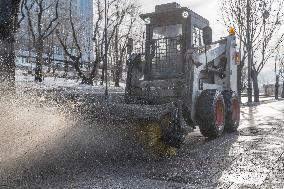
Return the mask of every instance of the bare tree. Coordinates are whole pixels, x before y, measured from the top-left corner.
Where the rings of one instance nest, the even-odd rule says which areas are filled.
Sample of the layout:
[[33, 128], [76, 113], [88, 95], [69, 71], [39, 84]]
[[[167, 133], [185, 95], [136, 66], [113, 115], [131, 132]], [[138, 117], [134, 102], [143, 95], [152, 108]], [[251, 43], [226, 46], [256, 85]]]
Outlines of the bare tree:
[[44, 42], [44, 47], [48, 49], [46, 51], [47, 59], [48, 69], [46, 73], [50, 73], [52, 70], [52, 74], [55, 74], [56, 69], [55, 64], [54, 56], [55, 52], [55, 48], [56, 42], [55, 34], [53, 32]]
[[[62, 48], [66, 47], [70, 54], [75, 55], [71, 53], [72, 49], [77, 48], [74, 46], [76, 46], [74, 42], [78, 40], [72, 40], [72, 26], [71, 26], [74, 22], [76, 23], [80, 23], [78, 17], [73, 15], [72, 16], [72, 24], [70, 24], [70, 11], [71, 11], [71, 15], [74, 11], [69, 9], [74, 8], [70, 5], [72, 5], [74, 1], [70, 0], [71, 1], [61, 1], [59, 5], [59, 7], [61, 11], [59, 13], [59, 17], [57, 21], [58, 22], [58, 26], [56, 30], [56, 44], [59, 44], [57, 45], [63, 47]], [[69, 65], [68, 56], [64, 50], [65, 49], [63, 49], [63, 53], [64, 71], [63, 77], [67, 77]], [[81, 34], [81, 31], [79, 31], [80, 26], [75, 27], [73, 24], [75, 31], [76, 29], [76, 36], [79, 32]], [[62, 46], [61, 41], [64, 45]], [[82, 35], [81, 35], [80, 39], [81, 39]], [[78, 58], [81, 59], [81, 58], [82, 57]]]
[[[111, 44], [112, 44], [114, 38], [117, 31], [119, 31], [120, 26], [121, 26], [126, 19], [128, 14], [135, 9], [136, 5], [136, 1], [124, 0], [111, 0], [113, 1], [108, 1], [107, 8], [108, 15], [107, 19], [108, 27], [107, 25], [108, 31], [107, 35], [108, 37], [106, 42], [107, 44], [105, 48], [109, 49], [110, 45]], [[101, 80], [101, 84], [103, 84], [105, 77], [106, 72], [105, 71], [107, 67], [107, 65], [103, 64], [102, 71]], [[101, 57], [107, 57], [103, 54], [105, 53], [101, 53], [104, 55]], [[102, 37], [105, 35], [101, 35]]]
[[103, 56], [103, 52], [102, 43], [103, 42], [100, 31], [102, 30], [102, 28], [103, 14], [104, 10], [103, 10], [101, 1], [96, 1], [95, 5], [95, 9], [96, 15], [95, 14], [96, 20], [94, 26], [94, 30], [93, 41], [95, 53], [95, 59], [93, 67], [90, 74], [90, 78], [94, 78], [96, 76], [99, 65], [102, 60]]
[[[114, 39], [114, 46], [115, 50], [114, 54], [115, 59], [114, 72], [114, 78], [115, 86], [119, 88], [119, 85], [122, 73], [123, 65], [123, 61], [127, 62], [125, 61], [127, 60], [123, 60], [126, 55], [127, 51], [126, 50], [129, 40], [133, 33], [133, 28], [138, 27], [134, 24], [138, 22], [137, 21], [139, 13], [139, 7], [137, 6], [133, 6], [129, 11], [127, 16], [128, 16], [125, 23], [127, 23], [128, 24], [123, 24], [118, 26], [116, 29]], [[118, 5], [116, 5], [117, 7], [117, 11], [116, 15], [118, 19], [120, 14]], [[123, 29], [124, 27], [124, 31], [122, 31]]]
[[44, 42], [55, 30], [57, 26], [56, 21], [58, 18], [58, 10], [59, 0], [52, 0], [48, 1], [40, 0], [30, 0], [25, 6], [25, 11], [27, 15], [28, 22], [34, 46], [35, 46], [36, 56], [36, 64], [35, 77], [35, 81], [40, 82], [42, 82], [43, 78], [43, 72], [42, 67], [43, 63], [44, 43]]
[[15, 33], [18, 27], [18, 15], [19, 9], [21, 2], [20, 0], [12, 0], [8, 1], [4, 0], [0, 0], [0, 93], [4, 94], [2, 93], [10, 93], [14, 91], [15, 85], [15, 50], [14, 46], [15, 42]]
[[[255, 19], [257, 23], [258, 21], [260, 24], [256, 26], [254, 31], [261, 30], [261, 37], [257, 37], [255, 40], [255, 45], [252, 69], [252, 78], [254, 90], [254, 101], [259, 103], [259, 94], [258, 77], [260, 73], [268, 62], [277, 54], [277, 50], [279, 46], [283, 44], [284, 38], [284, 32], [277, 37], [278, 30], [280, 29], [282, 22], [282, 17], [284, 16], [283, 11], [283, 6], [284, 2], [279, 0], [266, 0], [268, 1], [263, 1], [259, 4], [255, 3], [255, 6], [259, 5], [258, 15]], [[261, 57], [260, 59], [257, 57]]]
[[[62, 33], [58, 32], [61, 30], [57, 29], [56, 34], [58, 39], [60, 43], [63, 48], [65, 54], [73, 61], [73, 65], [79, 77], [82, 78], [82, 84], [88, 84], [92, 85], [93, 84], [92, 79], [86, 76], [82, 70], [81, 71], [80, 63], [82, 56], [82, 49], [80, 44], [78, 38], [80, 32], [80, 28], [76, 27], [74, 23], [74, 18], [72, 14], [72, 0], [70, 0], [69, 3], [68, 10], [69, 8], [69, 22], [71, 31], [72, 32], [68, 34], [64, 32]], [[65, 24], [64, 26], [62, 22], [58, 24], [60, 26], [58, 27], [67, 29]], [[70, 44], [68, 40], [69, 36], [72, 40], [72, 44], [70, 47]], [[71, 52], [73, 51], [73, 44], [74, 46], [75, 52]]]
[[[281, 98], [284, 98], [284, 54], [281, 53], [283, 52], [279, 49], [281, 48], [278, 49], [281, 51], [278, 51], [279, 53], [277, 57], [276, 59], [275, 57], [275, 70], [276, 76], [277, 74], [280, 79], [281, 77], [283, 81], [282, 84], [283, 82], [282, 89]], [[277, 69], [278, 67], [278, 71], [277, 73]]]
[[[97, 70], [101, 62], [103, 62], [105, 56], [104, 49], [104, 32], [103, 34], [104, 23], [103, 12], [104, 14], [103, 3], [100, 1], [95, 1], [95, 8], [96, 16], [95, 14], [94, 33], [93, 40], [95, 52], [95, 59], [90, 70], [88, 71], [83, 71], [80, 67], [80, 60], [82, 57], [82, 51], [86, 44], [82, 44], [78, 39], [79, 36], [85, 28], [79, 28], [74, 25], [74, 16], [72, 15], [72, 11], [70, 8], [69, 15], [69, 22], [71, 34], [72, 41], [76, 50], [76, 54], [73, 54], [67, 51], [72, 47], [64, 42], [64, 36], [57, 31], [57, 35], [62, 46], [66, 54], [75, 62], [74, 65], [79, 77], [82, 78], [82, 83], [87, 84], [93, 84], [93, 80], [97, 75]], [[117, 70], [118, 86], [121, 73], [122, 62], [120, 63], [125, 54], [126, 42], [130, 35], [131, 29], [138, 18], [133, 19], [128, 23], [129, 19], [127, 19], [129, 15], [137, 10], [136, 3], [132, 1], [118, 0], [112, 0], [114, 1], [109, 1], [107, 6], [108, 8], [108, 36], [106, 40], [107, 46], [106, 46], [109, 50], [107, 56], [112, 58], [116, 52], [116, 60]], [[105, 76], [106, 65], [102, 65], [102, 73], [101, 78], [103, 84]], [[110, 47], [117, 47], [117, 51], [112, 51]], [[119, 50], [118, 46], [122, 47]], [[61, 22], [59, 28], [60, 28], [62, 24]]]
[[259, 94], [258, 77], [263, 69], [275, 54], [277, 49], [284, 39], [284, 35], [280, 34], [278, 37], [276, 32], [280, 29], [282, 21], [281, 19], [283, 15], [283, 0], [251, 0], [249, 5], [247, 5], [247, 0], [239, 0], [233, 1], [227, 0], [223, 0], [221, 9], [224, 22], [227, 26], [234, 26], [236, 29], [237, 35], [240, 42], [239, 48], [242, 53], [241, 63], [239, 72], [242, 71], [244, 65], [247, 58], [247, 53], [248, 41], [245, 34], [247, 29], [247, 14], [245, 10], [249, 6], [251, 10], [251, 15], [249, 15], [250, 27], [251, 33], [252, 55], [253, 53], [252, 62], [253, 62], [252, 69], [252, 75], [248, 77], [252, 78], [254, 90], [254, 101], [259, 103]]
[[[90, 44], [94, 42], [95, 46], [95, 52], [96, 56], [94, 63], [88, 71], [88, 73], [83, 71], [80, 66], [80, 62], [82, 58], [83, 50], [89, 44], [85, 44], [78, 40], [79, 36], [81, 39], [82, 35], [86, 29], [86, 27], [92, 27], [90, 26], [86, 26], [86, 24], [81, 22], [80, 26], [73, 24], [77, 18], [73, 15], [71, 7], [72, 7], [72, 0], [70, 0], [68, 6], [67, 6], [69, 10], [67, 15], [65, 15], [65, 19], [59, 18], [59, 27], [56, 33], [60, 43], [64, 50], [64, 52], [74, 63], [73, 65], [76, 71], [78, 76], [82, 79], [82, 84], [88, 84], [93, 85], [93, 80], [96, 75], [97, 71], [97, 67], [102, 59], [101, 51], [101, 47], [102, 41], [100, 37], [100, 30], [102, 19], [103, 10], [102, 8], [102, 4], [100, 1], [96, 1], [96, 6], [98, 11], [96, 11], [97, 17], [94, 28], [94, 34], [93, 41], [89, 41]], [[72, 48], [77, 53], [71, 52]], [[76, 21], [79, 22], [79, 20]], [[61, 30], [61, 32], [58, 31]]]

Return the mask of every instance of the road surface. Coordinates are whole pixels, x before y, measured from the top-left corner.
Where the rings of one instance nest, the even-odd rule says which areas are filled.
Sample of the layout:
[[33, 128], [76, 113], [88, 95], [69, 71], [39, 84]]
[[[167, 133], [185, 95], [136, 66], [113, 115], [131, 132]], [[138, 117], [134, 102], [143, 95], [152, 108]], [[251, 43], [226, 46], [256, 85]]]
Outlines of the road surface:
[[117, 128], [111, 129], [106, 126], [95, 127], [95, 123], [80, 120], [71, 114], [62, 113], [52, 106], [47, 107], [33, 106], [29, 103], [24, 106], [17, 107], [15, 120], [10, 117], [16, 113], [3, 109], [0, 118], [1, 124], [0, 139], [1, 144], [0, 151], [0, 188], [127, 188], [131, 189], [138, 188], [152, 189], [161, 188], [284, 188], [284, 101], [267, 101], [261, 105], [252, 107], [242, 107], [241, 125], [237, 133], [226, 134], [220, 138], [213, 140], [209, 140], [201, 136], [198, 130], [188, 136], [185, 143], [179, 151], [177, 157], [167, 158], [160, 158], [145, 154], [130, 137], [119, 131], [117, 129], [124, 126], [117, 123], [113, 123]]

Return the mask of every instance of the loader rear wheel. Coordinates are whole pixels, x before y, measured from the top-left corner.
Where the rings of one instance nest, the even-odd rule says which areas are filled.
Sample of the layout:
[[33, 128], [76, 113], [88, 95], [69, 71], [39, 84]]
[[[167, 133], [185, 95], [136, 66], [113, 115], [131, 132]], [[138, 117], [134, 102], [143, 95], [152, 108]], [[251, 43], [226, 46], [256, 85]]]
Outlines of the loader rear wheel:
[[220, 91], [214, 90], [204, 90], [200, 95], [197, 101], [196, 108], [196, 121], [198, 122], [200, 130], [203, 136], [211, 138], [215, 138], [221, 136], [224, 130], [225, 122], [225, 108], [223, 96]]
[[161, 124], [164, 125], [170, 122], [170, 118], [165, 118], [161, 121], [164, 123], [156, 122], [146, 122], [140, 125], [138, 132], [138, 136], [140, 141], [144, 146], [145, 148], [149, 150], [156, 155], [163, 157], [168, 157], [175, 156], [177, 152], [177, 149], [171, 146], [166, 144], [163, 140], [163, 134], [161, 126]]
[[225, 130], [229, 132], [234, 132], [238, 130], [240, 119], [240, 102], [238, 97], [236, 93], [231, 91], [225, 91], [222, 93], [224, 98], [225, 104], [225, 109], [226, 113], [225, 118]]

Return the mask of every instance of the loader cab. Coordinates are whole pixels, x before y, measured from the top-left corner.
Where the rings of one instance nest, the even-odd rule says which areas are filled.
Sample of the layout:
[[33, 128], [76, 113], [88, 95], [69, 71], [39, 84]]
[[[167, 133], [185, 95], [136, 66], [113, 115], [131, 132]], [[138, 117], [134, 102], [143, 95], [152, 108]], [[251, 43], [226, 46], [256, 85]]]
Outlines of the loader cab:
[[202, 32], [204, 27], [209, 26], [209, 22], [207, 20], [185, 7], [181, 7], [178, 3], [168, 3], [170, 4], [157, 5], [155, 8], [155, 12], [141, 15], [140, 16], [144, 21], [146, 25], [146, 33], [145, 56], [145, 62], [144, 74], [145, 80], [159, 80], [180, 78], [184, 75], [186, 58], [185, 53], [191, 48], [201, 46], [203, 45]]

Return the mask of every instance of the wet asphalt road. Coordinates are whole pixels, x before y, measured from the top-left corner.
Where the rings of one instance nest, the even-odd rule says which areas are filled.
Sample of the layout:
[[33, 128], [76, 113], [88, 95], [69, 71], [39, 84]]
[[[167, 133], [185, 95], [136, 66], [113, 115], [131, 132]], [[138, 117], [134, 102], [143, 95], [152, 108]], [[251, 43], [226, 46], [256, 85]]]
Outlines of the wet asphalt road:
[[130, 136], [125, 134], [125, 124], [112, 123], [116, 128], [112, 129], [105, 125], [94, 127], [94, 123], [79, 122], [71, 115], [61, 115], [55, 108], [31, 107], [27, 110], [26, 108], [17, 108], [21, 115], [17, 116], [16, 125], [4, 120], [5, 114], [0, 117], [2, 123], [0, 157], [0, 188], [131, 188], [222, 188], [284, 188], [284, 101], [268, 101], [258, 106], [242, 108], [242, 121], [238, 133], [226, 134], [220, 138], [213, 140], [209, 140], [201, 136], [198, 130], [188, 136], [185, 143], [179, 151], [177, 157], [167, 158], [154, 157], [146, 153]]

